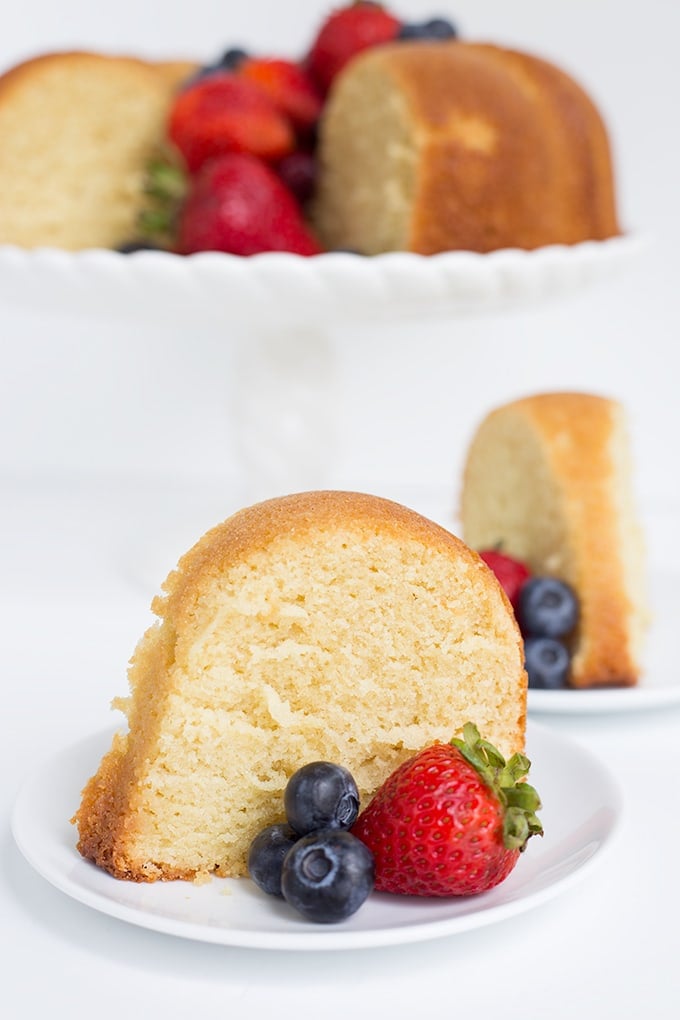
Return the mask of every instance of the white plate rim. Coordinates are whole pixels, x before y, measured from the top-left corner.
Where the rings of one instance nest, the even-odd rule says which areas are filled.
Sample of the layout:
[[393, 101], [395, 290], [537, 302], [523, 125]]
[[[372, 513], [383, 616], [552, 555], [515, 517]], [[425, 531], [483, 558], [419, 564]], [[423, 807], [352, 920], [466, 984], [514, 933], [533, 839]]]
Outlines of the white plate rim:
[[593, 715], [635, 712], [647, 709], [653, 709], [680, 704], [680, 685], [645, 686], [644, 681], [636, 686], [588, 689], [579, 690], [573, 689], [553, 690], [528, 689], [527, 708], [529, 713], [564, 715], [574, 714], [581, 715]]
[[49, 245], [27, 248], [14, 244], [0, 242], [0, 257], [12, 259], [29, 266], [46, 260], [67, 265], [84, 265], [88, 263], [130, 265], [136, 261], [170, 265], [209, 263], [226, 271], [239, 265], [290, 264], [306, 267], [309, 272], [322, 265], [363, 264], [377, 266], [402, 263], [406, 265], [428, 264], [435, 265], [474, 265], [488, 268], [495, 263], [519, 262], [530, 263], [554, 258], [574, 261], [583, 257], [595, 260], [606, 253], [624, 253], [646, 247], [650, 239], [649, 235], [637, 230], [625, 232], [600, 240], [586, 240], [571, 244], [556, 243], [532, 249], [505, 247], [483, 253], [461, 249], [450, 250], [428, 255], [405, 251], [395, 251], [369, 256], [343, 251], [326, 251], [311, 257], [286, 252], [268, 251], [245, 257], [224, 252], [202, 251], [187, 255], [178, 255], [170, 251], [145, 249], [123, 254], [113, 249], [92, 247], [72, 251]]
[[620, 271], [649, 246], [647, 236], [632, 232], [600, 241], [587, 241], [572, 245], [552, 245], [532, 250], [508, 248], [485, 253], [450, 251], [428, 256], [399, 251], [368, 257], [345, 252], [327, 252], [308, 258], [284, 252], [267, 252], [245, 257], [217, 252], [199, 252], [185, 257], [162, 251], [140, 251], [126, 255], [111, 250], [94, 248], [71, 252], [48, 247], [29, 249], [0, 244], [0, 296], [19, 304], [34, 303], [36, 293], [47, 310], [136, 320], [165, 317], [196, 319], [198, 308], [203, 319], [224, 318], [224, 307], [230, 307], [230, 318], [249, 327], [313, 322], [318, 325], [393, 320], [403, 315], [434, 316], [468, 313], [527, 303], [576, 290]]
[[[599, 784], [603, 796], [598, 827], [576, 851], [576, 861], [569, 866], [566, 857], [562, 862], [562, 872], [554, 881], [540, 882], [526, 894], [518, 894], [505, 897], [503, 892], [521, 873], [522, 858], [508, 880], [496, 889], [475, 899], [480, 908], [464, 913], [455, 913], [455, 901], [434, 901], [433, 912], [441, 913], [440, 904], [451, 904], [452, 913], [423, 922], [369, 928], [352, 928], [352, 918], [339, 925], [314, 925], [291, 918], [290, 929], [279, 931], [199, 924], [126, 905], [100, 892], [94, 892], [76, 877], [85, 870], [104, 885], [118, 881], [103, 873], [92, 872], [95, 866], [79, 858], [75, 849], [75, 829], [71, 847], [59, 846], [59, 836], [38, 826], [39, 838], [35, 839], [35, 826], [31, 820], [31, 812], [40, 799], [37, 795], [47, 781], [59, 782], [59, 766], [100, 744], [102, 752], [109, 746], [113, 730], [103, 731], [57, 752], [37, 767], [23, 785], [15, 802], [10, 826], [17, 846], [30, 865], [52, 885], [71, 898], [101, 913], [143, 928], [196, 941], [250, 949], [311, 951], [368, 948], [420, 942], [473, 930], [496, 923], [539, 906], [581, 881], [611, 846], [618, 829], [622, 807], [621, 794], [612, 776], [595, 755], [570, 739], [532, 721], [527, 728], [529, 754], [532, 744], [556, 748], [590, 771], [595, 786]], [[54, 851], [72, 853], [70, 873], [54, 862]], [[175, 883], [158, 883], [153, 886], [135, 886], [163, 896], [163, 889]], [[66, 806], [68, 796], [77, 798], [78, 791], [61, 791], [67, 818], [74, 805]], [[375, 902], [396, 902], [392, 898], [374, 894]], [[212, 880], [218, 896], [218, 883], [240, 882], [248, 880]], [[370, 910], [372, 898], [360, 910]], [[552, 874], [556, 868], [554, 859], [550, 866]]]

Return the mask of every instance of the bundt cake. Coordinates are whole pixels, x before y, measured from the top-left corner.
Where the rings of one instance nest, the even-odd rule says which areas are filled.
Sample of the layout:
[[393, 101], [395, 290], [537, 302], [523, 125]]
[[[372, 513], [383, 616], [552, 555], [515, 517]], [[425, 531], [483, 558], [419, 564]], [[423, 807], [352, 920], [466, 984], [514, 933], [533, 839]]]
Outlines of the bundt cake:
[[137, 217], [145, 204], [144, 185], [147, 164], [165, 136], [165, 125], [173, 93], [195, 65], [180, 61], [156, 64], [132, 58], [81, 52], [49, 54], [26, 61], [0, 77], [0, 186], [0, 243], [25, 247], [54, 246], [69, 250], [91, 247], [115, 248], [137, 236]]
[[472, 440], [465, 465], [461, 501], [462, 535], [477, 550], [497, 548], [527, 564], [534, 574], [555, 576], [573, 586], [580, 603], [580, 615], [572, 650], [570, 686], [584, 688], [605, 685], [633, 685], [639, 680], [641, 648], [647, 621], [646, 585], [642, 531], [634, 501], [630, 443], [624, 409], [615, 400], [584, 393], [546, 393], [519, 399], [494, 410], [483, 420]]
[[557, 243], [568, 244], [618, 235], [610, 146], [602, 119], [586, 93], [560, 69], [536, 57], [486, 44], [417, 41], [384, 45], [361, 53], [343, 70], [334, 83], [320, 126], [318, 190], [314, 218], [317, 233], [326, 247], [351, 249], [370, 255], [399, 249], [430, 255], [455, 248], [481, 252], [510, 247], [529, 249]]
[[80, 852], [117, 877], [141, 881], [245, 874], [248, 843], [262, 827], [281, 818], [283, 790], [291, 773], [311, 760], [330, 760], [350, 768], [364, 799], [406, 758], [430, 742], [449, 740], [469, 720], [507, 756], [524, 747], [526, 684], [521, 639], [510, 605], [491, 571], [460, 539], [399, 504], [363, 494], [331, 491], [289, 495], [244, 509], [206, 534], [181, 560], [152, 606], [159, 619], [140, 640], [130, 667], [130, 696], [115, 703], [127, 714], [128, 731], [117, 736], [94, 777], [86, 784], [76, 816]]
[[[215, 95], [187, 101], [180, 114], [172, 104], [179, 85], [193, 77], [196, 89], [206, 89], [205, 74], [242, 75], [240, 86], [256, 90], [290, 137], [292, 160], [274, 159], [275, 183], [283, 182], [324, 249], [347, 249], [368, 255], [397, 250], [428, 254], [459, 248], [481, 253], [508, 247], [528, 248], [609, 238], [619, 233], [609, 143], [602, 119], [589, 97], [569, 76], [545, 60], [496, 46], [459, 40], [398, 39], [353, 54], [322, 98], [305, 62], [260, 61], [255, 79], [237, 64], [158, 63], [93, 53], [56, 53], [29, 60], [0, 77], [0, 244], [66, 248], [121, 247], [134, 240], [183, 252], [181, 229], [189, 202], [180, 210], [182, 194], [164, 195], [164, 229], [158, 229], [160, 195], [151, 200], [144, 192], [152, 152], [163, 146], [171, 166], [185, 176], [186, 195], [203, 194], [201, 171], [186, 165], [170, 137], [179, 145], [178, 118], [190, 121], [199, 151], [236, 152], [268, 134], [247, 100], [233, 98], [225, 112]], [[246, 250], [269, 250], [282, 245], [277, 233], [267, 234], [270, 211], [257, 216], [265, 186], [249, 182], [245, 176], [239, 202], [224, 203], [215, 193], [199, 202], [199, 222], [228, 224], [201, 234], [203, 246], [241, 252], [230, 233], [243, 231], [244, 208], [258, 227], [258, 240]], [[294, 120], [302, 96], [311, 107], [319, 125]], [[140, 211], [153, 207], [140, 234]], [[291, 74], [303, 77], [295, 87], [285, 83]]]

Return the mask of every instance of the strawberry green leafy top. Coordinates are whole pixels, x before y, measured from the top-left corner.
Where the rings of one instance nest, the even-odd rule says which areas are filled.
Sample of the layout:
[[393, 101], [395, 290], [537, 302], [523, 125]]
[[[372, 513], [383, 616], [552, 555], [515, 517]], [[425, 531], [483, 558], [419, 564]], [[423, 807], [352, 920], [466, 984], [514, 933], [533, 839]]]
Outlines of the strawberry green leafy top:
[[506, 848], [524, 851], [530, 837], [534, 835], [543, 835], [543, 827], [536, 813], [542, 806], [536, 789], [524, 780], [530, 771], [531, 762], [523, 753], [514, 753], [509, 761], [489, 742], [483, 739], [475, 725], [469, 722], [464, 725], [462, 738], [452, 738], [451, 745], [457, 748], [496, 795], [504, 808], [503, 839]]

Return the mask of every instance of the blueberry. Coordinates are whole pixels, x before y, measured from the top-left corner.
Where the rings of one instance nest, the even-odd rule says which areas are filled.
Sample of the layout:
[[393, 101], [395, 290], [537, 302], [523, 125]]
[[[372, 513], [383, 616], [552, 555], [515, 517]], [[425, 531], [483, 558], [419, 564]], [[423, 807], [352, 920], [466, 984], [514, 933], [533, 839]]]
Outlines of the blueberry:
[[403, 25], [399, 33], [398, 38], [402, 40], [413, 40], [420, 39], [443, 40], [457, 37], [458, 33], [457, 29], [448, 19], [442, 18], [434, 18], [425, 22], [415, 23], [407, 23]]
[[578, 603], [575, 593], [569, 585], [557, 578], [536, 576], [525, 582], [520, 591], [517, 606], [517, 617], [522, 633], [525, 637], [563, 637], [573, 630], [578, 618]]
[[374, 887], [374, 861], [372, 853], [362, 841], [345, 830], [323, 829], [300, 838], [285, 856], [282, 874], [282, 889], [285, 900], [308, 920], [323, 923], [337, 922], [351, 916], [363, 903]]
[[528, 684], [530, 688], [539, 689], [558, 689], [566, 686], [570, 668], [570, 656], [564, 645], [554, 638], [546, 637], [533, 637], [527, 639], [524, 644], [525, 654], [525, 665], [528, 676]]
[[255, 884], [267, 894], [281, 897], [281, 874], [284, 857], [298, 839], [297, 835], [287, 824], [273, 824], [262, 830], [253, 840], [249, 849], [247, 865], [250, 875]]
[[130, 241], [122, 244], [115, 249], [118, 253], [125, 254], [131, 254], [138, 251], [151, 250], [163, 250], [157, 245], [148, 241]]
[[236, 70], [243, 61], [247, 59], [249, 55], [247, 51], [240, 47], [231, 47], [224, 52], [219, 59], [213, 65], [213, 70], [226, 71]]
[[188, 88], [204, 78], [213, 74], [225, 72], [229, 72], [237, 70], [240, 64], [248, 58], [249, 54], [243, 49], [239, 47], [233, 47], [228, 49], [216, 60], [208, 64], [202, 66], [183, 83], [183, 88]]
[[359, 794], [356, 784], [349, 771], [342, 766], [318, 760], [303, 766], [289, 780], [284, 793], [284, 805], [287, 819], [291, 827], [301, 836], [319, 829], [349, 829], [357, 818], [359, 807]]

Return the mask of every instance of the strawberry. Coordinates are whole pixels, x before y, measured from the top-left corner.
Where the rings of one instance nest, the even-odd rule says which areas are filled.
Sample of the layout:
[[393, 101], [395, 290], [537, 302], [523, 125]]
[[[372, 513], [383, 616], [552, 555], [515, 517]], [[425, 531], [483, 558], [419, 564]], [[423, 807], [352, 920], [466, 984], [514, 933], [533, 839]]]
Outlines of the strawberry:
[[179, 218], [178, 249], [182, 255], [208, 250], [228, 252], [246, 256], [265, 251], [285, 251], [307, 256], [320, 253], [321, 249], [305, 225], [298, 204], [273, 170], [264, 162], [249, 154], [231, 153], [206, 162], [193, 179]]
[[524, 563], [497, 550], [483, 550], [479, 555], [492, 570], [515, 610], [516, 609], [520, 591], [526, 581], [530, 576], [530, 571]]
[[295, 127], [300, 131], [309, 131], [316, 123], [321, 113], [322, 99], [316, 86], [302, 67], [290, 61], [281, 59], [247, 58], [239, 65], [238, 72], [241, 77], [256, 84], [271, 100], [279, 110], [289, 117]]
[[372, 850], [375, 860], [375, 890], [418, 896], [447, 896], [476, 894], [494, 887], [509, 875], [532, 834], [542, 834], [542, 826], [535, 813], [541, 805], [535, 789], [520, 780], [528, 774], [530, 763], [523, 754], [514, 754], [508, 763], [492, 745], [482, 739], [474, 723], [465, 724], [463, 738], [429, 746], [404, 763], [384, 782], [351, 831]]
[[245, 152], [275, 162], [294, 150], [295, 134], [290, 121], [259, 86], [237, 75], [225, 72], [202, 78], [178, 94], [170, 114], [168, 135], [183, 155], [190, 173], [196, 172], [207, 159], [229, 152]]
[[380, 4], [362, 0], [332, 12], [322, 25], [310, 50], [307, 63], [310, 73], [325, 94], [336, 76], [352, 57], [367, 48], [396, 39], [402, 25], [400, 21]]

